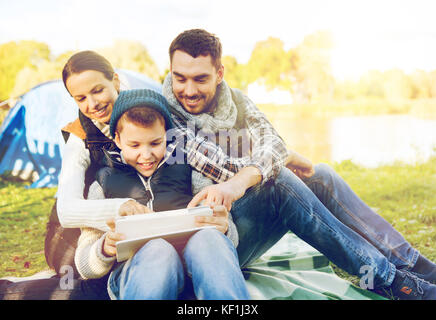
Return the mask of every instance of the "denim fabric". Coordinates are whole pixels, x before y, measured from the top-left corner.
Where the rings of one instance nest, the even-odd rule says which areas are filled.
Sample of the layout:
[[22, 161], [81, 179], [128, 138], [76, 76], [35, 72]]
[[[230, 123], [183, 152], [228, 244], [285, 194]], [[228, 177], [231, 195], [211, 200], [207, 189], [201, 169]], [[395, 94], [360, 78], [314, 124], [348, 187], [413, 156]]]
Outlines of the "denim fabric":
[[380, 251], [392, 263], [399, 269], [405, 269], [410, 270], [415, 265], [420, 253], [408, 243], [402, 235], [390, 224], [367, 205], [357, 196], [343, 179], [329, 166], [325, 164], [320, 164], [315, 167], [316, 171], [313, 177], [303, 180], [306, 184], [335, 217], [343, 223], [361, 235]]
[[248, 190], [244, 196], [233, 204], [231, 211], [239, 233], [240, 243], [237, 249], [241, 267], [246, 266], [259, 257], [280, 239], [286, 232], [291, 231], [322, 253], [332, 262], [349, 273], [358, 276], [370, 269], [374, 276], [374, 286], [379, 287], [389, 286], [392, 282], [397, 267], [414, 264], [418, 253], [386, 222], [361, 201], [332, 169], [325, 165], [316, 166], [316, 175], [306, 181], [307, 185], [287, 168], [283, 168], [277, 178], [268, 182], [262, 186], [256, 186]]
[[157, 239], [147, 242], [132, 258], [116, 267], [109, 278], [109, 294], [113, 299], [130, 300], [142, 299], [147, 300], [174, 300], [179, 298], [184, 292], [186, 282], [192, 281], [193, 290], [197, 299], [229, 300], [238, 299], [248, 300], [249, 296], [243, 276], [239, 267], [237, 253], [231, 241], [220, 232], [215, 229], [206, 229], [198, 232], [191, 237], [181, 254], [168, 242], [163, 239]]

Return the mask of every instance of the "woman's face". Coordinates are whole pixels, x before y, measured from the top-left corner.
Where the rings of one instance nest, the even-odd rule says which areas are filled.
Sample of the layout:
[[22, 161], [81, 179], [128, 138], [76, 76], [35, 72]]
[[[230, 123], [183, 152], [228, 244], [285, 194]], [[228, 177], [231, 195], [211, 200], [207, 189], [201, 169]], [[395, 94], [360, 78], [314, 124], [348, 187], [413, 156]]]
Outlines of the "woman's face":
[[80, 73], [73, 74], [66, 80], [66, 86], [71, 95], [75, 100], [82, 113], [89, 118], [102, 123], [108, 123], [113, 109], [113, 106], [118, 96], [120, 88], [120, 82], [117, 74], [114, 74], [113, 80], [108, 80], [101, 72], [93, 70], [88, 70]]

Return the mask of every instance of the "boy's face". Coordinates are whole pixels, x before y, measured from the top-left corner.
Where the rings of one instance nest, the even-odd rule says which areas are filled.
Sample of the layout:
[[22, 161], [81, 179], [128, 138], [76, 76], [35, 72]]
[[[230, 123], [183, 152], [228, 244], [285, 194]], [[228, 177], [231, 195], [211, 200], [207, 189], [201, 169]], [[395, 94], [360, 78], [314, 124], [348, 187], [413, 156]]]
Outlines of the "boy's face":
[[172, 83], [172, 89], [175, 96], [186, 111], [192, 114], [198, 114], [206, 112], [210, 112], [211, 102], [215, 95], [217, 87], [222, 81], [224, 73], [224, 67], [222, 66], [217, 70], [213, 63], [210, 55], [206, 56], [198, 56], [196, 59], [184, 51], [176, 50], [173, 55], [171, 63]]
[[129, 121], [121, 120], [119, 121], [124, 121], [121, 131], [116, 133], [115, 142], [122, 151], [124, 159], [128, 164], [136, 169], [142, 176], [149, 177], [152, 175], [165, 155], [166, 149], [166, 133], [164, 124], [160, 120], [156, 120], [150, 127], [143, 127]]

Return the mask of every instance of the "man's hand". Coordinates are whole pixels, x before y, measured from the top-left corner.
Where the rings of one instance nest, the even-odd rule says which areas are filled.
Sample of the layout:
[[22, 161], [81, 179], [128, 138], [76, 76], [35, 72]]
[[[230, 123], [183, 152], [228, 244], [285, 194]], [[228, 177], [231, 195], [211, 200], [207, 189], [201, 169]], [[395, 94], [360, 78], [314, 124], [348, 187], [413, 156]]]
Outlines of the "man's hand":
[[223, 205], [229, 212], [231, 209], [232, 203], [242, 197], [245, 193], [245, 189], [241, 188], [238, 184], [234, 184], [230, 180], [223, 183], [207, 186], [195, 195], [188, 205], [188, 208], [194, 207], [201, 203], [204, 199], [203, 205]]
[[124, 216], [140, 214], [149, 213], [153, 212], [152, 210], [145, 206], [134, 200], [128, 200], [120, 206], [119, 210], [119, 214], [120, 216]]
[[197, 206], [201, 201], [205, 200], [204, 205], [222, 205], [229, 211], [231, 210], [232, 204], [235, 201], [243, 197], [247, 189], [261, 181], [261, 174], [258, 168], [254, 167], [245, 167], [229, 180], [225, 182], [205, 187], [205, 188], [195, 195], [188, 205], [188, 208]]
[[313, 176], [315, 172], [314, 168], [312, 164], [309, 160], [304, 157], [293, 151], [288, 151], [289, 155], [285, 163], [287, 168], [288, 168], [301, 179], [305, 178], [309, 178]]
[[219, 205], [212, 205], [210, 206], [213, 211], [213, 216], [197, 216], [195, 217], [196, 225], [197, 227], [210, 226], [215, 226], [217, 230], [223, 233], [224, 234], [227, 232], [229, 224], [228, 219], [228, 212], [225, 206]]
[[118, 233], [115, 232], [115, 219], [112, 218], [107, 220], [107, 224], [111, 230], [111, 231], [107, 232], [103, 243], [103, 254], [108, 257], [112, 257], [116, 255], [116, 242], [120, 241], [125, 239], [125, 235]]

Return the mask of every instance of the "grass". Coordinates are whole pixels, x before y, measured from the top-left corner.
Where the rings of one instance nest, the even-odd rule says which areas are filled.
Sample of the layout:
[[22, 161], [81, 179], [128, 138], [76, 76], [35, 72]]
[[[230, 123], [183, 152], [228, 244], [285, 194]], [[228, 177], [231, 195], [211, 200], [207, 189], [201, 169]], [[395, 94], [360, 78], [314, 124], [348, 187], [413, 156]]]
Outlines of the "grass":
[[54, 203], [56, 188], [26, 189], [29, 183], [13, 182], [0, 177], [0, 277], [7, 276], [29, 276], [41, 270], [47, 269], [44, 253], [44, 247], [45, 227], [52, 207]]
[[[331, 164], [335, 169], [349, 184], [362, 199], [388, 221], [416, 248], [430, 259], [436, 261], [436, 189], [436, 157], [425, 163], [413, 165], [397, 164], [371, 169], [364, 168], [347, 161], [341, 163]], [[10, 181], [0, 177], [0, 277], [7, 276], [28, 276], [47, 268], [44, 256], [44, 243], [45, 227], [51, 208], [54, 203], [55, 188], [45, 189], [26, 189], [28, 184]], [[358, 285], [358, 279], [333, 266], [338, 275]]]
[[[345, 179], [360, 198], [390, 223], [417, 249], [430, 260], [436, 261], [436, 173], [436, 157], [425, 163], [413, 165], [407, 165], [399, 163], [374, 169], [362, 168], [348, 161], [333, 165], [336, 171]], [[357, 277], [351, 276], [338, 268], [333, 266], [338, 275], [358, 285], [359, 281]]]

